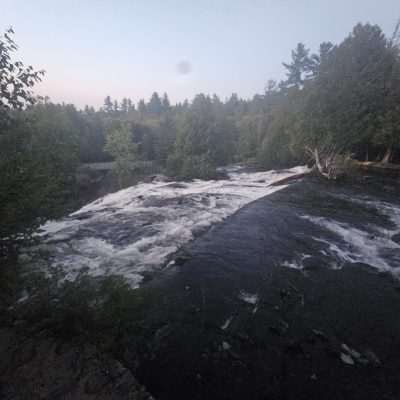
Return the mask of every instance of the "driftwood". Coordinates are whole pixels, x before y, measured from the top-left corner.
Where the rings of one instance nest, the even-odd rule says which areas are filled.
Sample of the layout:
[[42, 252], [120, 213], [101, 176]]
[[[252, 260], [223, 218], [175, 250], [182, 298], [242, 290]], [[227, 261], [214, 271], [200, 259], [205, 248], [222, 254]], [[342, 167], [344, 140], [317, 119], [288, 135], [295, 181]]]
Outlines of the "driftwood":
[[269, 186], [278, 186], [286, 184], [286, 183], [300, 179], [306, 176], [311, 170], [310, 171], [299, 173], [298, 174], [283, 178], [270, 184]]
[[322, 176], [328, 179], [334, 180], [346, 174], [351, 173], [351, 169], [361, 169], [370, 172], [385, 173], [389, 175], [395, 175], [400, 176], [400, 164], [389, 163], [393, 155], [393, 149], [389, 147], [380, 161], [365, 161], [363, 162], [352, 159], [351, 154], [350, 153], [344, 154], [334, 147], [328, 147], [326, 146], [321, 148], [316, 147], [312, 149], [308, 147], [305, 149], [315, 164], [315, 167]]
[[386, 151], [382, 159], [381, 163], [384, 164], [389, 164], [392, 157], [393, 150], [390, 146]]
[[350, 155], [348, 154], [344, 155], [334, 148], [330, 148], [321, 150], [316, 147], [312, 149], [308, 147], [307, 151], [313, 160], [318, 171], [322, 176], [328, 179], [333, 180], [345, 174], [350, 160]]
[[400, 165], [398, 164], [386, 163], [380, 162], [364, 161], [364, 162], [353, 160], [353, 165], [365, 171], [375, 173], [383, 173], [389, 175], [400, 176]]

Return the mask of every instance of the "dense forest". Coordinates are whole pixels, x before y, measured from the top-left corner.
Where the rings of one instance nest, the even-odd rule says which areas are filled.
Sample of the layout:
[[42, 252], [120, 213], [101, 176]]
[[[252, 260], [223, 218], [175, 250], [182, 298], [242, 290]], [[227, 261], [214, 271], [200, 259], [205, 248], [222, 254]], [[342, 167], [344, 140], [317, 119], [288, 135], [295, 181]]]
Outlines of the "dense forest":
[[0, 39], [0, 217], [2, 222], [0, 233], [3, 254], [9, 254], [18, 239], [22, 239], [46, 219], [57, 217], [74, 207], [77, 195], [76, 173], [80, 164], [114, 161], [114, 173], [121, 188], [133, 183], [133, 179], [151, 164], [152, 171], [160, 171], [178, 179], [217, 178], [216, 167], [235, 162], [252, 163], [266, 169], [287, 167], [307, 162], [317, 154], [349, 155], [355, 159], [398, 162], [400, 154], [400, 71], [399, 25], [390, 39], [376, 25], [358, 24], [340, 44], [322, 43], [317, 53], [312, 53], [302, 42], [293, 50], [289, 61], [283, 64], [288, 76], [282, 82], [269, 81], [263, 93], [254, 95], [253, 99], [241, 99], [235, 94], [223, 101], [216, 95], [199, 94], [192, 100], [172, 105], [167, 95], [154, 92], [149, 100], [125, 98], [119, 101], [108, 96], [99, 110], [89, 106], [81, 110], [70, 104], [54, 104], [47, 98], [36, 98], [32, 89], [46, 74], [14, 59], [17, 49], [11, 28]]

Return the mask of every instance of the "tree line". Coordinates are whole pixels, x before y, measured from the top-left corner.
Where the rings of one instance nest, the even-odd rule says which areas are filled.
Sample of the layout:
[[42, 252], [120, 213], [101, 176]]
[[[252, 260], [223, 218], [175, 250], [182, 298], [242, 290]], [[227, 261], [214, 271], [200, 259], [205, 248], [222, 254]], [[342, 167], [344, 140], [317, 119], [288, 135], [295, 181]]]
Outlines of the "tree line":
[[263, 93], [254, 95], [253, 99], [241, 99], [235, 94], [223, 101], [216, 95], [197, 94], [193, 100], [172, 105], [167, 94], [159, 95], [156, 91], [147, 102], [141, 98], [136, 104], [131, 98], [115, 99], [107, 96], [102, 107], [97, 110], [87, 105], [81, 111], [71, 104], [54, 104], [48, 98], [37, 99], [31, 89], [43, 78], [44, 73], [15, 60], [17, 49], [12, 30], [8, 30], [0, 40], [0, 215], [1, 219], [0, 238], [19, 238], [22, 232], [33, 230], [46, 219], [57, 217], [73, 206], [77, 195], [75, 177], [78, 166], [82, 163], [114, 161], [120, 187], [128, 185], [137, 161], [150, 161], [168, 174], [179, 179], [204, 178], [216, 178], [216, 167], [234, 162], [252, 162], [264, 168], [279, 168], [307, 162], [314, 151], [334, 151], [341, 154], [347, 153], [360, 160], [399, 161], [400, 141], [400, 72], [399, 25], [391, 38], [386, 37], [378, 25], [358, 24], [340, 44], [322, 43], [315, 54], [300, 42], [292, 52], [290, 61], [283, 64], [288, 76], [280, 82], [269, 81]]

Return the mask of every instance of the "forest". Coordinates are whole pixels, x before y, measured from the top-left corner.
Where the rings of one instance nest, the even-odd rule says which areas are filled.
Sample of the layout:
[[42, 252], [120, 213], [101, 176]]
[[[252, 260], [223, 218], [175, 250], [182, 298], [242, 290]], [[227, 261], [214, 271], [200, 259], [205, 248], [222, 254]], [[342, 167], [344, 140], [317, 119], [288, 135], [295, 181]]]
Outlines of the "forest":
[[391, 37], [386, 37], [378, 25], [358, 24], [341, 43], [323, 42], [316, 53], [311, 52], [304, 43], [299, 43], [285, 62], [286, 79], [279, 82], [269, 80], [264, 91], [250, 99], [243, 99], [234, 93], [228, 99], [220, 99], [217, 95], [199, 94], [190, 100], [172, 105], [167, 95], [154, 92], [149, 100], [106, 97], [102, 108], [96, 109], [88, 105], [79, 110], [73, 104], [55, 104], [48, 98], [38, 98], [33, 91], [35, 84], [45, 78], [45, 72], [19, 62], [13, 29], [9, 29], [0, 40], [0, 183], [1, 253], [6, 257], [45, 220], [63, 215], [76, 207], [78, 188], [76, 180], [78, 167], [83, 164], [114, 161], [113, 170], [120, 188], [128, 186], [151, 164], [151, 169], [179, 179], [213, 179], [219, 177], [215, 168], [232, 163], [249, 163], [264, 169], [284, 168], [312, 161], [316, 154], [395, 163], [400, 161], [400, 33], [399, 25]]

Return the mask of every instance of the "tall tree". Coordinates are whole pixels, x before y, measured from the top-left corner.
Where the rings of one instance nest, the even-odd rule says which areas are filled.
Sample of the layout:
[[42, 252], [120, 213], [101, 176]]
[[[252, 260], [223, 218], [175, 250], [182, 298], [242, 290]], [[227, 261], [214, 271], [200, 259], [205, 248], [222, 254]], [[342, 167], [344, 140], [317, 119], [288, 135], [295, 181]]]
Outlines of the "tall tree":
[[163, 108], [161, 100], [157, 92], [154, 92], [151, 97], [149, 102], [147, 106], [147, 111], [152, 114], [161, 114]]
[[140, 99], [138, 103], [138, 112], [142, 115], [144, 115], [147, 111], [147, 107], [145, 102], [144, 99]]
[[171, 106], [170, 103], [167, 93], [164, 93], [162, 100], [162, 109], [165, 113], [165, 111], [169, 111]]
[[124, 124], [107, 132], [105, 149], [115, 160], [115, 170], [120, 188], [125, 186], [130, 183], [130, 179], [134, 168], [134, 164], [137, 154], [137, 145], [133, 142], [131, 129], [128, 125]]
[[113, 104], [112, 100], [110, 96], [108, 96], [104, 99], [104, 103], [103, 107], [105, 112], [109, 113], [113, 111]]
[[120, 108], [121, 112], [125, 114], [128, 113], [129, 106], [128, 101], [128, 99], [127, 98], [123, 98], [121, 102]]
[[312, 76], [312, 72], [314, 68], [314, 62], [309, 55], [309, 49], [307, 49], [303, 43], [298, 43], [296, 49], [292, 51], [292, 60], [290, 64], [284, 63], [283, 64], [287, 71], [287, 80], [283, 83], [288, 87], [292, 87], [301, 88], [304, 84], [304, 82]]

